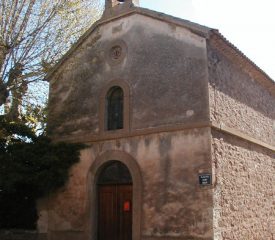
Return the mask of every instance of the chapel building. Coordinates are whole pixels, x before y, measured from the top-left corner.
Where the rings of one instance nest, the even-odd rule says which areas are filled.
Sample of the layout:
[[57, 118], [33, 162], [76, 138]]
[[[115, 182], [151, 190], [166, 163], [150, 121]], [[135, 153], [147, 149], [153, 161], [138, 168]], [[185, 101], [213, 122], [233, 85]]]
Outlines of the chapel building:
[[181, 19], [139, 7], [138, 0], [106, 0], [103, 16], [89, 29], [60, 61], [48, 76], [50, 84], [48, 131], [50, 137], [55, 141], [77, 142], [86, 144], [88, 148], [82, 149], [80, 162], [72, 167], [69, 181], [65, 187], [46, 199], [39, 201], [39, 216], [38, 227], [41, 237], [48, 240], [235, 240], [272, 240], [275, 236], [274, 181], [275, 151], [275, 90], [274, 81], [216, 30]]

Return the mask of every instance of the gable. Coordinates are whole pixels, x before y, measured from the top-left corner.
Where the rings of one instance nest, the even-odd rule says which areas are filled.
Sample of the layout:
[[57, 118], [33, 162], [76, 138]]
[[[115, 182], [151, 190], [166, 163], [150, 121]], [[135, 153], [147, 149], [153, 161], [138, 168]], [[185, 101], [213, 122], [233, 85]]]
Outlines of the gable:
[[[53, 74], [50, 84], [49, 116], [49, 128], [57, 134], [79, 134], [86, 131], [92, 134], [98, 134], [100, 130], [100, 105], [102, 89], [113, 81], [120, 80], [129, 86], [131, 94], [131, 124], [134, 129], [140, 129], [152, 127], [199, 121], [207, 121], [208, 114], [207, 101], [207, 54], [205, 38], [194, 33], [188, 29], [169, 23], [137, 14], [132, 14], [122, 18], [118, 18], [100, 25], [78, 45], [76, 49], [70, 53], [68, 58], [63, 61]], [[112, 52], [116, 47], [121, 48], [121, 57], [118, 61], [113, 59]], [[173, 102], [172, 106], [166, 102]]]
[[102, 18], [91, 26], [90, 29], [87, 30], [71, 48], [60, 60], [47, 75], [46, 78], [49, 82], [53, 77], [53, 75], [60, 66], [70, 58], [75, 51], [78, 51], [79, 47], [86, 41], [86, 39], [100, 31], [99, 28], [110, 23], [115, 22], [122, 19], [124, 21], [131, 16], [136, 15], [143, 16], [141, 17], [147, 18], [147, 23], [150, 22], [158, 25], [162, 25], [159, 30], [163, 29], [163, 26], [168, 25], [172, 27], [170, 28], [184, 29], [189, 32], [193, 34], [193, 36], [200, 36], [206, 39], [211, 29], [189, 21], [167, 15], [162, 13], [158, 13], [147, 9], [133, 7], [130, 11], [123, 12], [115, 17], [111, 18]]
[[189, 21], [174, 17], [169, 15], [138, 7], [132, 7], [125, 11], [120, 12], [116, 16], [112, 17], [108, 16], [107, 18], [103, 16], [99, 21], [94, 24], [64, 56], [53, 68], [46, 77], [47, 80], [50, 80], [57, 69], [70, 57], [73, 52], [77, 50], [89, 35], [94, 33], [100, 26], [113, 21], [117, 19], [123, 18], [127, 16], [138, 14], [153, 19], [157, 20], [161, 22], [165, 22], [175, 27], [175, 26], [187, 29], [194, 34], [210, 40], [210, 43], [223, 52], [231, 61], [237, 65], [242, 67], [247, 73], [251, 75], [264, 86], [268, 88], [270, 92], [274, 94], [275, 90], [274, 81], [263, 71], [254, 63], [249, 59], [238, 49], [221, 35], [218, 30], [209, 28]]

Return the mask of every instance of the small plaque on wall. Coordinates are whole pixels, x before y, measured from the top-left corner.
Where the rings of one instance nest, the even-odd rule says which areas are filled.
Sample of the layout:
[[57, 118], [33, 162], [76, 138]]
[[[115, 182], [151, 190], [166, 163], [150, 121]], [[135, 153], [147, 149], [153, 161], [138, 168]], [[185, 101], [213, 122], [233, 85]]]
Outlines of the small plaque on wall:
[[200, 174], [199, 177], [199, 184], [202, 186], [207, 186], [212, 184], [212, 178], [211, 174]]

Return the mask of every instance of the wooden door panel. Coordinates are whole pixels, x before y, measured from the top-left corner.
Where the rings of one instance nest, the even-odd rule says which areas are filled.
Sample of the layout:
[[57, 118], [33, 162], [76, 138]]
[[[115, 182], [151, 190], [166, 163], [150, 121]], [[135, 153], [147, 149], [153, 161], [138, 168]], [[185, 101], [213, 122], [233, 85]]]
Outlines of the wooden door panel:
[[122, 186], [118, 186], [118, 191], [119, 217], [119, 223], [120, 221], [119, 228], [119, 240], [131, 240], [132, 238], [132, 186], [130, 185], [120, 185]]
[[98, 198], [99, 202], [99, 215], [98, 222], [99, 230], [98, 234], [99, 236], [99, 240], [118, 240], [118, 233], [117, 212], [117, 199], [116, 186], [100, 186], [99, 190], [99, 194]]
[[98, 190], [98, 205], [99, 209], [98, 214], [98, 240], [132, 240], [132, 185], [99, 185]]

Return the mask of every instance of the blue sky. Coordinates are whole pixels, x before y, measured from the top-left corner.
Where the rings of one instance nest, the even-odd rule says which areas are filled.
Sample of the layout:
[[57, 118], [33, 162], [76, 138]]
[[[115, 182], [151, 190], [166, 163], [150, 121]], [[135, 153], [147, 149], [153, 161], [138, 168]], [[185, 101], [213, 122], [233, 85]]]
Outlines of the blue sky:
[[228, 40], [236, 46], [257, 65], [261, 68], [275, 81], [275, 0], [205, 0], [140, 0], [141, 7], [143, 7], [162, 12], [185, 19], [210, 27], [218, 29]]

